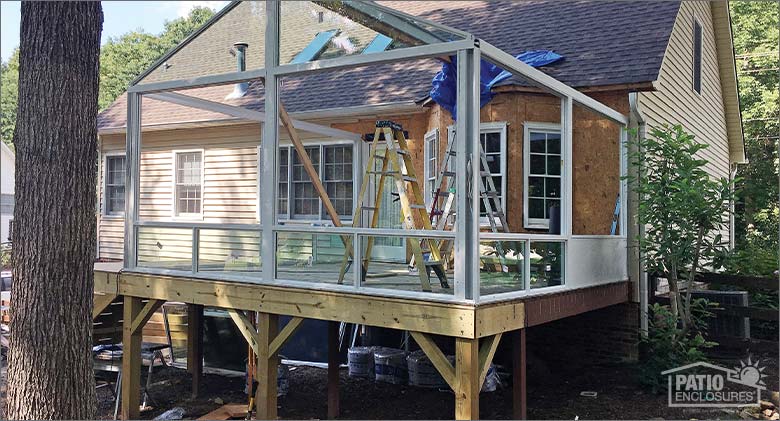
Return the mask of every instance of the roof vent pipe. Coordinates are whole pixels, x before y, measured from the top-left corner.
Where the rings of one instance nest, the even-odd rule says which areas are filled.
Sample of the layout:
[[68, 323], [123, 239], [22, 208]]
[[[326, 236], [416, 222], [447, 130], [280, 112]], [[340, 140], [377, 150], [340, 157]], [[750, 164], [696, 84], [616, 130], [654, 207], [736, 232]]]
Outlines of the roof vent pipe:
[[[237, 69], [238, 72], [242, 72], [246, 70], [246, 49], [248, 48], [248, 44], [244, 42], [236, 42], [230, 52], [236, 57]], [[243, 82], [235, 84], [234, 89], [225, 99], [234, 99], [243, 97], [247, 92], [249, 84], [248, 82]]]

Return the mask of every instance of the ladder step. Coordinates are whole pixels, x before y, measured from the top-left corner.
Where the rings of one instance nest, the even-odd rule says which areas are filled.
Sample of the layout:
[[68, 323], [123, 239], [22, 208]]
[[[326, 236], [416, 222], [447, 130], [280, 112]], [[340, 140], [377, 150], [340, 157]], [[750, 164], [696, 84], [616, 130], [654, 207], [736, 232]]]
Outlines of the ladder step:
[[428, 260], [430, 261], [425, 261], [425, 266], [435, 266], [442, 265], [442, 263], [441, 261], [433, 260]]
[[491, 175], [491, 173], [487, 171], [480, 171], [480, 175], [483, 177], [487, 177]]
[[413, 209], [423, 209], [423, 210], [427, 209], [425, 205], [414, 204], [410, 204], [410, 208]]
[[361, 206], [361, 210], [368, 211], [377, 211], [378, 209], [377, 207], [367, 206]]
[[497, 210], [493, 212], [492, 211], [492, 216], [496, 217], [500, 217], [504, 216], [504, 215], [503, 211]]
[[499, 196], [500, 195], [496, 192], [492, 191], [486, 191], [481, 194], [481, 196], [485, 197], [498, 198]]
[[457, 154], [455, 150], [450, 150], [449, 153], [450, 156], [456, 156]]
[[396, 152], [401, 155], [410, 155], [410, 154], [408, 150], [399, 149], [395, 149]]
[[453, 171], [444, 171], [442, 172], [443, 176], [452, 177], [456, 176], [456, 173]]
[[398, 171], [368, 171], [368, 174], [379, 175], [393, 175], [398, 174]]
[[412, 183], [416, 183], [417, 181], [417, 179], [413, 177], [407, 175], [403, 175], [402, 178], [404, 181]]
[[381, 154], [374, 154], [373, 156], [378, 159], [385, 159], [386, 156]]

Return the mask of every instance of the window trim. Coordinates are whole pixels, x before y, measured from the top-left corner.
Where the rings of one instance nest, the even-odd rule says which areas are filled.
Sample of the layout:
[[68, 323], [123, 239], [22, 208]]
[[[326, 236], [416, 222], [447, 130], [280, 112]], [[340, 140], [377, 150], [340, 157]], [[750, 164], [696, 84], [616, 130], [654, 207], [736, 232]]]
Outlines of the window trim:
[[[523, 227], [526, 229], [549, 229], [549, 218], [529, 218], [529, 197], [528, 193], [529, 189], [530, 161], [530, 131], [557, 132], [561, 137], [561, 161], [567, 159], [564, 152], [563, 137], [560, 124], [556, 123], [536, 122], [523, 122], [523, 131]], [[563, 189], [565, 184], [566, 176], [564, 169], [564, 162], [562, 162], [560, 178], [561, 182], [561, 211], [565, 203], [569, 199]]]
[[[694, 15], [692, 19], [693, 20], [692, 29], [692, 63], [691, 72], [692, 77], [691, 84], [692, 89], [697, 95], [702, 95], [703, 79], [703, 68], [704, 28], [700, 20]], [[697, 26], [699, 30], [699, 35], [698, 42], [699, 46], [698, 57], [698, 73], [696, 68], [697, 56], [696, 52], [697, 36]], [[697, 87], [697, 75], [698, 77], [698, 90]]]
[[[440, 149], [441, 145], [441, 141], [438, 128], [435, 128], [425, 133], [423, 140], [424, 140], [424, 167], [423, 165], [424, 193], [425, 203], [428, 208], [432, 206], [433, 192], [428, 183], [432, 180], [435, 182], [438, 176], [438, 172], [440, 171], [441, 157]], [[435, 148], [436, 171], [433, 175], [429, 173], [429, 164], [432, 158], [430, 155], [428, 146], [431, 141], [436, 143]]]
[[[353, 204], [350, 216], [342, 216], [340, 221], [344, 224], [352, 223], [351, 222], [355, 216], [354, 204], [356, 203], [361, 179], [358, 171], [360, 155], [362, 151], [361, 145], [354, 141], [348, 140], [312, 139], [311, 141], [307, 141], [303, 144], [304, 148], [315, 146], [320, 148], [320, 160], [318, 168], [321, 182], [325, 185], [322, 175], [324, 160], [324, 147], [331, 146], [351, 145], [353, 149], [352, 154], [352, 165], [353, 193], [352, 198]], [[332, 220], [325, 209], [321, 199], [318, 195], [320, 212], [317, 217], [294, 216], [292, 205], [292, 153], [295, 149], [294, 145], [290, 142], [280, 142], [277, 149], [279, 152], [284, 149], [288, 150], [288, 178], [287, 183], [288, 187], [287, 208], [287, 214], [278, 212], [278, 208], [276, 213], [278, 223], [282, 224], [287, 223], [303, 223], [332, 224]], [[277, 156], [277, 166], [275, 175], [277, 179], [277, 190], [280, 182], [278, 179], [278, 169], [280, 156]], [[278, 191], [274, 198], [275, 204], [278, 207]]]
[[[172, 173], [171, 188], [172, 194], [172, 206], [171, 210], [172, 218], [178, 220], [204, 220], [205, 196], [206, 187], [205, 178], [205, 148], [191, 148], [189, 149], [175, 149], [171, 151], [172, 163]], [[201, 177], [200, 181], [201, 191], [201, 202], [200, 213], [178, 213], [177, 210], [176, 180], [177, 174], [177, 155], [181, 153], [191, 153], [194, 152], [199, 152], [201, 155]]]
[[[127, 165], [126, 153], [124, 151], [103, 152], [103, 163], [101, 167], [102, 171], [102, 194], [100, 206], [101, 206], [101, 217], [108, 219], [123, 219], [125, 216], [124, 208], [121, 212], [111, 213], [108, 210], [107, 201], [108, 177], [107, 179], [108, 169], [108, 164], [109, 158], [120, 156], [125, 157], [125, 162]], [[125, 189], [126, 187], [126, 179], [125, 181]]]
[[[509, 123], [505, 121], [500, 121], [496, 122], [484, 122], [480, 123], [480, 136], [485, 133], [500, 132], [500, 154], [501, 160], [500, 165], [502, 177], [501, 189], [502, 209], [505, 216], [507, 213], [507, 180], [508, 176], [507, 161], [507, 147], [508, 127]], [[480, 216], [479, 220], [481, 228], [491, 226], [486, 216], [484, 217]], [[448, 142], [453, 141], [454, 125], [448, 126]], [[500, 225], [499, 219], [495, 218], [495, 224]]]

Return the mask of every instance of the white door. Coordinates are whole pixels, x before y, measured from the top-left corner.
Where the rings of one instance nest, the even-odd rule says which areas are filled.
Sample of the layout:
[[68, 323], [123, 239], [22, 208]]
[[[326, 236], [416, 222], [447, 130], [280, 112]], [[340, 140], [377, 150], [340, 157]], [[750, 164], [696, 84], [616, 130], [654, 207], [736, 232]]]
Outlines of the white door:
[[[398, 197], [394, 178], [390, 176], [386, 176], [384, 182], [384, 186], [382, 190], [382, 195], [381, 204], [378, 211], [379, 212], [378, 227], [383, 228], [387, 228], [402, 229], [401, 210], [400, 201], [397, 201]], [[405, 239], [401, 237], [374, 237], [374, 242], [372, 250], [372, 260], [380, 261], [399, 262], [405, 261], [406, 255]], [[371, 174], [370, 197], [372, 201], [376, 196], [377, 186], [381, 176], [380, 174]], [[374, 171], [381, 172], [381, 160], [376, 159]], [[380, 144], [378, 154], [384, 154], [386, 148]], [[374, 206], [373, 202], [370, 206]]]

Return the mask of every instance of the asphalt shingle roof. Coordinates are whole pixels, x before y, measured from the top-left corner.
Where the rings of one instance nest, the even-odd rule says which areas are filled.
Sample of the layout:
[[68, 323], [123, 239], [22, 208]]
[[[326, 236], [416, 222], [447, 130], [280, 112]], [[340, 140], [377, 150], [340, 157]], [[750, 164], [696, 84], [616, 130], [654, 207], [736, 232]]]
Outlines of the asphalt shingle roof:
[[[679, 7], [679, 1], [652, 2], [564, 1], [519, 2], [515, 1], [381, 1], [384, 5], [468, 32], [513, 55], [529, 50], [548, 49], [563, 55], [565, 60], [540, 69], [560, 81], [576, 88], [653, 82], [657, 77]], [[295, 112], [418, 100], [428, 93], [432, 78], [441, 66], [436, 60], [428, 59], [389, 65], [363, 67], [284, 79], [280, 97], [289, 111]], [[144, 99], [143, 125], [224, 119], [223, 115]], [[253, 82], [246, 97], [228, 102], [223, 99], [234, 89], [230, 86], [201, 88], [185, 92], [191, 95], [257, 110], [263, 109], [262, 83]], [[98, 117], [99, 130], [124, 127], [126, 114], [126, 96], [124, 94]], [[511, 78], [501, 84], [522, 84], [521, 80]]]

